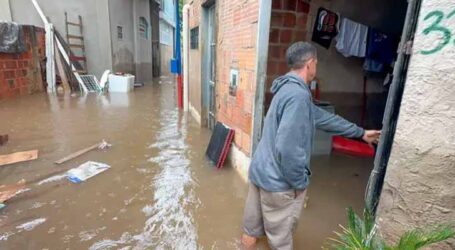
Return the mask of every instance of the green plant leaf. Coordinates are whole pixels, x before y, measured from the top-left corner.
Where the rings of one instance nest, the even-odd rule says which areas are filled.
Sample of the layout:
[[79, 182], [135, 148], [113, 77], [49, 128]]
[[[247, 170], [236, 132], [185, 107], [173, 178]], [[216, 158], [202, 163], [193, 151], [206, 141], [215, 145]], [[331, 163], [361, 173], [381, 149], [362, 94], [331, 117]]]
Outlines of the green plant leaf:
[[439, 242], [446, 240], [455, 236], [455, 231], [452, 226], [446, 225], [442, 225], [427, 229], [418, 229], [412, 230], [407, 232], [401, 237], [399, 242], [395, 249], [404, 250], [415, 250]]
[[352, 208], [348, 208], [348, 220], [347, 227], [339, 226], [342, 230], [341, 233], [335, 231], [336, 239], [332, 238], [328, 240], [332, 243], [325, 249], [346, 250], [416, 250], [423, 247], [455, 237], [455, 231], [453, 226], [446, 225], [442, 225], [426, 229], [420, 229], [412, 230], [404, 234], [400, 239], [399, 243], [395, 246], [387, 246], [377, 233], [377, 227], [374, 220], [374, 216], [370, 211], [366, 210], [364, 212], [364, 218], [363, 220], [356, 214]]

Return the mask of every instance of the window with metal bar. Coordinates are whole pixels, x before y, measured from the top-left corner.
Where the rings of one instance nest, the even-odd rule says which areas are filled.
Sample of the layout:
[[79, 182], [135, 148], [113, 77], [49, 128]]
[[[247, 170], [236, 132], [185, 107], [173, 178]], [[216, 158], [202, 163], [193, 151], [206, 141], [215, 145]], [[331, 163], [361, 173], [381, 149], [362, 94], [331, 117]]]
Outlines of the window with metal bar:
[[199, 35], [199, 27], [194, 27], [196, 28], [191, 29], [190, 34], [190, 48], [193, 49], [198, 49]]

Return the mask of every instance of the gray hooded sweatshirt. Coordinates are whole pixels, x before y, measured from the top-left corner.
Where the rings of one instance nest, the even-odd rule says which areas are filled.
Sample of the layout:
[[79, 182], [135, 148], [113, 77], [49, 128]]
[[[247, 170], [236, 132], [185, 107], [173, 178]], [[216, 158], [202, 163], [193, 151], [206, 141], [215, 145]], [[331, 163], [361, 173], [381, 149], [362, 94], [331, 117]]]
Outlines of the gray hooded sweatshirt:
[[262, 189], [271, 192], [277, 192], [291, 190], [303, 190], [308, 187], [310, 174], [310, 161], [315, 130], [317, 128], [333, 134], [354, 138], [359, 138], [363, 136], [365, 130], [340, 117], [322, 109], [313, 104], [311, 93], [309, 88], [299, 76], [294, 73], [289, 73], [274, 80], [272, 90], [274, 96], [264, 122], [262, 137], [253, 155], [249, 171], [250, 181]]

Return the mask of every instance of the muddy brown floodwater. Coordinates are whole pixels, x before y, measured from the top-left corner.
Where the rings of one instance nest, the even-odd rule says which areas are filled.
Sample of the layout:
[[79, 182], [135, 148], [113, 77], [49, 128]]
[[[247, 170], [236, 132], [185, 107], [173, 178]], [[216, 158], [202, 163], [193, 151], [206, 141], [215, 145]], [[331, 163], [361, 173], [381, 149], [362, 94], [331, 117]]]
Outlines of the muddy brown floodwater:
[[[55, 96], [39, 94], [0, 102], [0, 134], [9, 134], [10, 140], [6, 145], [0, 147], [0, 154], [33, 149], [39, 149], [39, 160], [0, 167], [0, 184], [12, 184], [22, 179], [27, 181], [27, 187], [14, 198], [6, 202], [7, 207], [0, 211], [0, 249], [239, 249], [239, 239], [243, 209], [247, 186], [231, 166], [219, 171], [214, 169], [203, 156], [211, 133], [202, 128], [187, 115], [180, 113], [175, 107], [173, 81], [169, 78], [164, 77], [129, 94], [89, 95], [85, 97]], [[344, 219], [347, 205], [361, 209], [364, 189], [370, 168], [371, 161], [336, 155], [332, 157], [320, 157], [315, 159], [312, 167], [315, 173], [309, 193], [308, 207], [304, 211], [296, 236], [296, 249], [318, 249]], [[90, 160], [109, 164], [112, 168], [80, 184], [73, 184], [65, 178], [65, 171]], [[78, 150], [98, 142], [104, 139], [113, 145], [110, 149], [92, 151], [62, 165], [54, 165], [54, 161]], [[265, 240], [261, 240], [258, 249], [267, 249]]]

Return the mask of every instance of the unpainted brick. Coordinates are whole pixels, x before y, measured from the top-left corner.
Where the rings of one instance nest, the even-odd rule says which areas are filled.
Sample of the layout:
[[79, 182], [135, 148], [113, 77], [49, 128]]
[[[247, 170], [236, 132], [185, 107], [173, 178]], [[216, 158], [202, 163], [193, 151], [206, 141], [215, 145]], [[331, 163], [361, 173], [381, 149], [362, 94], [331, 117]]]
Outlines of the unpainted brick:
[[6, 70], [8, 71], [4, 71], [4, 78], [7, 79], [12, 79], [16, 77], [16, 72], [13, 70]]
[[5, 68], [8, 69], [16, 69], [18, 67], [17, 62], [18, 61], [6, 61], [5, 63], [4, 61]]
[[278, 29], [271, 29], [270, 33], [269, 34], [269, 42], [272, 43], [278, 43], [279, 41], [279, 35], [280, 33]]
[[292, 40], [292, 30], [281, 30], [280, 33], [280, 43], [285, 44], [287, 44], [291, 42]]
[[286, 27], [294, 27], [296, 24], [296, 17], [294, 13], [283, 13], [283, 26]]
[[298, 29], [301, 29], [305, 30], [306, 28], [307, 23], [308, 19], [308, 15], [306, 14], [298, 14], [297, 16], [296, 27], [297, 25]]
[[297, 7], [297, 0], [284, 0], [283, 3], [283, 9], [286, 10], [291, 11], [295, 11]]
[[271, 20], [271, 26], [274, 27], [281, 27], [283, 23], [282, 14], [279, 12], [272, 11]]
[[305, 13], [309, 13], [310, 8], [310, 4], [306, 2], [303, 0], [296, 0], [298, 1], [297, 6], [297, 12]]
[[247, 152], [249, 152], [251, 149], [251, 138], [249, 134], [250, 133], [244, 133], [242, 137], [242, 151]]
[[283, 0], [272, 0], [272, 9], [275, 10], [281, 10], [283, 7]]
[[11, 80], [7, 80], [9, 88], [11, 89], [15, 88], [15, 80], [13, 79], [9, 79]]

